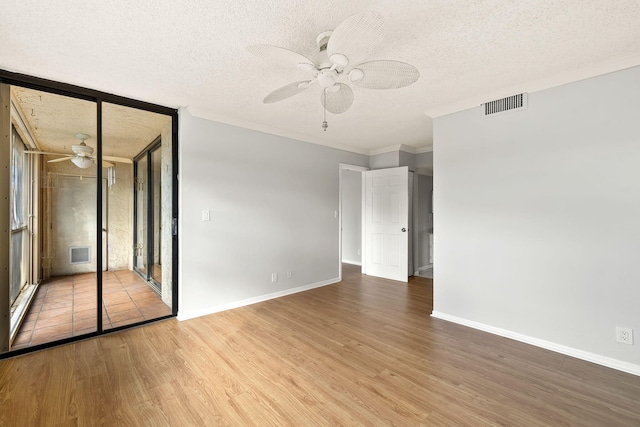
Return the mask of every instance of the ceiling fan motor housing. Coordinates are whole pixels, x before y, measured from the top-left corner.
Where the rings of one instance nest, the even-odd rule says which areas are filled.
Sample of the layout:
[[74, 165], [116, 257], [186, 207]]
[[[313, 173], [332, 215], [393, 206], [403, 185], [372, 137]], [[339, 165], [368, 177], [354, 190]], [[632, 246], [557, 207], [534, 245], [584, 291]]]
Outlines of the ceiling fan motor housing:
[[316, 54], [313, 56], [312, 60], [314, 64], [318, 70], [328, 69], [332, 67], [332, 63], [329, 58], [325, 49], [320, 51]]
[[90, 156], [93, 152], [94, 151], [92, 147], [87, 146], [83, 141], [81, 144], [72, 146], [72, 150], [76, 155], [81, 156]]
[[316, 37], [316, 41], [319, 51], [323, 51], [326, 50], [328, 42], [333, 31], [326, 31], [321, 33]]
[[328, 88], [334, 86], [338, 74], [335, 70], [327, 69], [322, 69], [319, 74], [317, 78], [319, 85], [323, 88]]

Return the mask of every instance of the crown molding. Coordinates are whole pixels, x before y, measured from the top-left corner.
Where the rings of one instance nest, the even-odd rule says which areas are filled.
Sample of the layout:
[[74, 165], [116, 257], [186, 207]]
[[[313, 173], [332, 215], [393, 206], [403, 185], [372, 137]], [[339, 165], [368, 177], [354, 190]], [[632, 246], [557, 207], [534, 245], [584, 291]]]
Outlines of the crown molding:
[[186, 106], [184, 109], [192, 116], [221, 123], [283, 137], [349, 152], [370, 156], [391, 152], [402, 151], [411, 154], [416, 154], [433, 151], [433, 146], [427, 146], [418, 148], [402, 144], [392, 145], [371, 150], [354, 146], [332, 142], [321, 138], [316, 138], [306, 135], [294, 132], [253, 122], [222, 115], [210, 110], [198, 107]]
[[403, 151], [412, 154], [416, 154], [416, 148], [402, 144], [392, 145], [376, 149], [370, 150], [368, 154], [370, 155], [375, 155], [398, 151]]
[[369, 155], [369, 150], [344, 144], [336, 143], [319, 138], [315, 138], [308, 135], [301, 134], [253, 122], [221, 115], [210, 110], [198, 107], [186, 106], [185, 108], [192, 116], [230, 125], [252, 130], [305, 142], [328, 147], [358, 154]]
[[415, 153], [418, 154], [430, 152], [433, 152], [433, 145], [429, 145], [431, 146], [421, 147], [416, 149]]

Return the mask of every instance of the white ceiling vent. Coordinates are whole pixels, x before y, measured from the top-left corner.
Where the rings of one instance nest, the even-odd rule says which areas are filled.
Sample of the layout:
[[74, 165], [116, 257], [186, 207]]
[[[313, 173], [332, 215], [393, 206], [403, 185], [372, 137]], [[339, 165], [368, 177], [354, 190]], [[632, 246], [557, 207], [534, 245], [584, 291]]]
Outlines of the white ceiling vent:
[[492, 101], [484, 104], [484, 116], [495, 115], [510, 111], [522, 110], [527, 109], [527, 92], [519, 94]]

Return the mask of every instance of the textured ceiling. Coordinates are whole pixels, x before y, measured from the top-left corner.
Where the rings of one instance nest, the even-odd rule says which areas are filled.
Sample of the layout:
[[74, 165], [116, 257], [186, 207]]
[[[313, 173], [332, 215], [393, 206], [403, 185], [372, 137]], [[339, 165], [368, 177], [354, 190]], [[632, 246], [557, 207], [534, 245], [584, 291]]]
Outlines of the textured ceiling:
[[[431, 117], [475, 106], [483, 102], [520, 92], [528, 92], [640, 64], [640, 0], [520, 0], [468, 1], [364, 0], [314, 2], [306, 0], [195, 0], [180, 2], [165, 0], [134, 2], [121, 0], [85, 1], [0, 0], [0, 68], [83, 86], [172, 107], [186, 107], [194, 115], [308, 141], [368, 153], [401, 144], [424, 151], [432, 145]], [[413, 64], [421, 73], [420, 79], [408, 88], [382, 91], [354, 87], [355, 101], [350, 110], [341, 115], [328, 115], [329, 129], [323, 133], [319, 88], [312, 88], [292, 98], [273, 104], [262, 104], [262, 98], [275, 89], [306, 77], [300, 70], [281, 70], [248, 53], [247, 44], [262, 43], [285, 47], [310, 57], [316, 52], [315, 35], [334, 28], [348, 16], [364, 10], [377, 10], [386, 21], [386, 36], [370, 59], [393, 59]]]
[[[12, 97], [35, 140], [38, 148], [43, 151], [67, 154], [72, 154], [72, 146], [81, 143], [74, 135], [82, 132], [90, 137], [85, 141], [89, 147], [96, 148], [96, 104], [92, 102], [25, 88], [12, 87]], [[123, 157], [132, 159], [159, 136], [163, 128], [171, 124], [171, 116], [164, 115], [108, 103], [103, 103], [103, 155]]]

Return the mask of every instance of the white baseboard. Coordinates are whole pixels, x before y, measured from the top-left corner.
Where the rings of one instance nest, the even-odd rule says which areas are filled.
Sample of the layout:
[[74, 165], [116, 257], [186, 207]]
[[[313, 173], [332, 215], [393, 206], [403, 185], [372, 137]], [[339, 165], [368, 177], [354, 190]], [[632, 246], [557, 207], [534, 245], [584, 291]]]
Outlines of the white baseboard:
[[505, 329], [499, 328], [435, 311], [430, 316], [440, 319], [487, 332], [529, 344], [549, 350], [618, 370], [640, 376], [640, 365], [622, 361], [608, 357], [585, 351], [562, 345], [548, 341], [532, 337]]
[[346, 260], [343, 259], [342, 262], [343, 263], [353, 265], [360, 266], [363, 264], [360, 261]]
[[182, 321], [215, 313], [237, 308], [293, 294], [332, 284], [340, 282], [340, 278], [335, 278], [324, 281], [276, 292], [229, 303], [184, 313], [179, 312], [177, 316], [178, 320]]
[[414, 275], [419, 275], [419, 273], [426, 270], [433, 269], [433, 264], [429, 264], [426, 266], [420, 267], [415, 271]]

